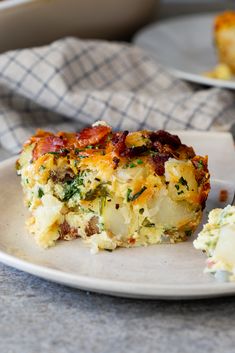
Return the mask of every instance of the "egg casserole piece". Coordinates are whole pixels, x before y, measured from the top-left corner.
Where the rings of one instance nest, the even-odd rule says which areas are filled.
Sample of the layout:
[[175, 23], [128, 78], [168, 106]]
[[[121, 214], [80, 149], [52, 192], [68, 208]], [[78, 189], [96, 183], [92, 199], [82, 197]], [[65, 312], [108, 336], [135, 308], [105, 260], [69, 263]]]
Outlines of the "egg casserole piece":
[[45, 248], [54, 245], [57, 240], [70, 240], [80, 237], [90, 245], [93, 253], [101, 249], [112, 250], [118, 247], [129, 247], [160, 243], [173, 243], [183, 241], [189, 237], [199, 224], [210, 187], [207, 157], [196, 156], [193, 149], [181, 143], [179, 137], [162, 130], [157, 131], [115, 132], [104, 122], [99, 122], [77, 133], [60, 132], [56, 134], [40, 130], [26, 142], [16, 164], [17, 172], [20, 176], [26, 204], [31, 214], [27, 224], [29, 230], [35, 237], [37, 243]]
[[220, 14], [215, 18], [214, 25], [214, 33], [215, 45], [217, 50], [219, 62], [223, 65], [218, 66], [219, 70], [217, 70], [221, 77], [217, 77], [223, 79], [228, 79], [230, 74], [230, 79], [235, 72], [235, 11], [227, 11]]
[[213, 209], [209, 214], [208, 223], [204, 225], [203, 230], [199, 233], [197, 238], [194, 242], [195, 248], [204, 251], [208, 257], [206, 264], [205, 272], [214, 273], [218, 280], [225, 281], [235, 281], [235, 206], [228, 205], [223, 209]]

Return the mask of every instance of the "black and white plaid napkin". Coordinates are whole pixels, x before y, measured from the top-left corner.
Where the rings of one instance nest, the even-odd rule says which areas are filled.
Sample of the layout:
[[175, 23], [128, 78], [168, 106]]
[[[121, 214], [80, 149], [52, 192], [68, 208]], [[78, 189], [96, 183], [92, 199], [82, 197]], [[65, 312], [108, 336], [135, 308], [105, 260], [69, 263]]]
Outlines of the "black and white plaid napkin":
[[18, 152], [23, 142], [38, 128], [48, 129], [53, 131], [64, 130], [75, 130], [99, 120], [105, 120], [116, 129], [166, 129], [229, 130], [235, 119], [235, 95], [230, 91], [215, 88], [195, 87], [175, 78], [148, 56], [145, 52], [131, 45], [98, 41], [85, 41], [73, 38], [67, 38], [55, 42], [48, 46], [12, 51], [0, 55], [0, 158]]

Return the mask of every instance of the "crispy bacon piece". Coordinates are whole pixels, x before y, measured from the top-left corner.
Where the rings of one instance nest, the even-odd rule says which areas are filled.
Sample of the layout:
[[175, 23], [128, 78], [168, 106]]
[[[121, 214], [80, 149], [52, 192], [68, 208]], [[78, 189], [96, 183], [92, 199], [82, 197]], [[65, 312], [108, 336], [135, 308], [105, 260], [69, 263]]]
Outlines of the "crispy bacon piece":
[[107, 126], [99, 125], [98, 126], [90, 127], [84, 129], [79, 133], [77, 135], [77, 142], [78, 146], [76, 147], [85, 147], [89, 145], [95, 145], [101, 142], [111, 131], [111, 127]]
[[139, 146], [127, 148], [126, 149], [122, 154], [124, 156], [128, 156], [126, 157], [132, 158], [137, 157], [148, 151], [148, 147], [145, 145], [141, 145], [143, 146]]
[[42, 138], [37, 141], [35, 146], [33, 150], [33, 159], [35, 160], [44, 154], [50, 152], [57, 152], [66, 147], [65, 141], [61, 138], [57, 136], [47, 136], [49, 137]]
[[195, 168], [195, 177], [198, 184], [200, 184], [202, 183], [204, 178], [207, 177], [208, 173], [208, 160], [207, 156], [203, 158], [204, 157], [196, 156], [192, 159], [192, 162]]
[[120, 161], [120, 159], [115, 156], [113, 158], [114, 165], [114, 169], [117, 169], [118, 165]]
[[219, 200], [221, 202], [226, 202], [228, 199], [228, 191], [226, 189], [222, 189], [221, 191], [220, 189]]
[[170, 133], [163, 130], [159, 130], [150, 134], [150, 138], [152, 142], [158, 141], [162, 144], [166, 144], [171, 146], [175, 148], [178, 148], [181, 144], [181, 142], [178, 136], [170, 134]]
[[115, 152], [119, 155], [120, 155], [125, 152], [126, 146], [125, 141], [127, 136], [129, 132], [127, 131], [122, 131], [124, 132], [119, 132], [113, 135], [112, 142], [112, 143], [114, 147], [114, 152]]
[[160, 152], [158, 153], [168, 154], [172, 157], [173, 156], [176, 154], [175, 150], [172, 146], [165, 144], [165, 145], [158, 141], [157, 141], [153, 142], [152, 150], [153, 149], [155, 151]]
[[36, 134], [30, 137], [31, 138], [27, 140], [24, 144], [24, 146], [27, 146], [32, 144], [38, 141], [43, 138], [50, 136], [53, 136], [53, 134], [47, 131], [41, 130], [42, 129], [37, 129]]
[[196, 155], [192, 147], [188, 146], [187, 146], [184, 144], [183, 144], [178, 148], [178, 152], [179, 154], [181, 159], [191, 159], [195, 157]]
[[154, 161], [155, 170], [156, 174], [160, 176], [164, 175], [165, 171], [165, 163], [171, 156], [171, 154], [164, 153], [160, 153], [152, 157], [153, 163]]

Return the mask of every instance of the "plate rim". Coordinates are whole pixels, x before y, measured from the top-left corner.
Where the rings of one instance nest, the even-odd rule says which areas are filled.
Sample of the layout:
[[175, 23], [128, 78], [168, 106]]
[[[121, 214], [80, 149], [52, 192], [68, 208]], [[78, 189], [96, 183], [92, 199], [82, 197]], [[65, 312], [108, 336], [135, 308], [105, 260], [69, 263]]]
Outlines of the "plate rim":
[[235, 294], [235, 283], [223, 283], [213, 282], [209, 284], [191, 285], [161, 285], [141, 283], [130, 283], [118, 280], [110, 280], [85, 276], [77, 275], [43, 266], [37, 265], [0, 251], [0, 261], [6, 265], [47, 280], [79, 289], [121, 297], [139, 298], [146, 299], [190, 299], [216, 297]]
[[[147, 33], [155, 28], [162, 27], [160, 26], [175, 23], [182, 21], [199, 17], [213, 17], [222, 11], [218, 11], [216, 12], [197, 13], [179, 16], [172, 18], [165, 19], [158, 21], [156, 21], [146, 26], [137, 32], [134, 36], [132, 40], [133, 43], [138, 46], [142, 49], [146, 50], [152, 58], [159, 59], [156, 53], [154, 53], [148, 49], [149, 45], [146, 41], [145, 46], [141, 46], [139, 42], [143, 34]], [[165, 67], [167, 69], [176, 77], [191, 82], [207, 86], [211, 86], [225, 88], [235, 90], [235, 81], [216, 79], [203, 76], [198, 74], [192, 73], [175, 68], [169, 65], [166, 65], [159, 62], [161, 66]]]

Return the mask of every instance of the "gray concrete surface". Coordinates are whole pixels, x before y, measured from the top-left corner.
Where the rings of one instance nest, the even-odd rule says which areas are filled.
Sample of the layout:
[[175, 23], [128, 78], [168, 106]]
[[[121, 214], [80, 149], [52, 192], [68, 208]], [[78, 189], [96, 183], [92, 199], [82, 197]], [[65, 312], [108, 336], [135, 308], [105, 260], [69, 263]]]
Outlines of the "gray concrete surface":
[[0, 264], [0, 353], [7, 353], [117, 353], [151, 353], [155, 352], [160, 353], [208, 353], [215, 352], [222, 353], [235, 352], [235, 297], [230, 297], [210, 300], [186, 301], [149, 301], [125, 299], [84, 292], [48, 282]]

